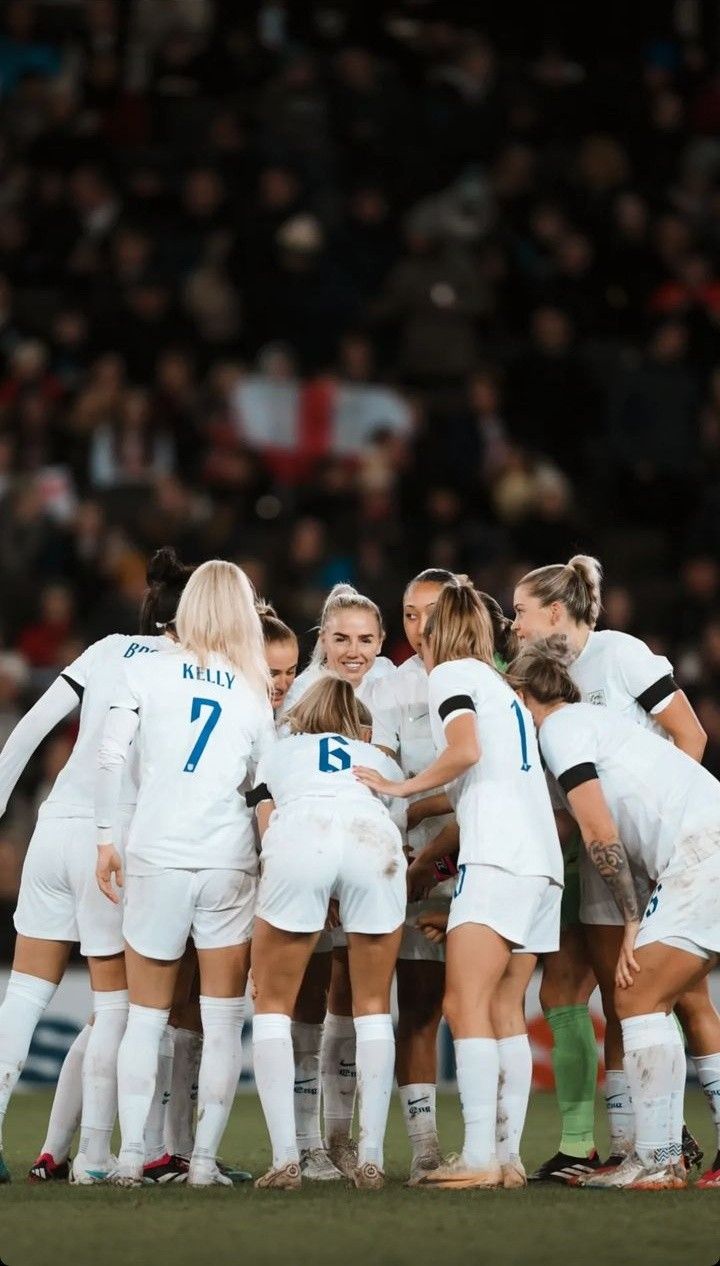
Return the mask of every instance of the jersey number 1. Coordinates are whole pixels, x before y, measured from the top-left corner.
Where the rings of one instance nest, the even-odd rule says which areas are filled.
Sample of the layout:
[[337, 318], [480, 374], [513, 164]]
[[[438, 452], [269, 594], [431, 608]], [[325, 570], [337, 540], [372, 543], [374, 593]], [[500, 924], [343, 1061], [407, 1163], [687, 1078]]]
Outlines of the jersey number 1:
[[207, 708], [209, 713], [185, 764], [183, 771], [191, 773], [195, 771], [204, 752], [211, 734], [218, 722], [221, 712], [221, 706], [217, 701], [199, 697], [193, 697], [191, 705], [191, 723], [195, 722], [200, 718], [202, 709]]
[[531, 767], [528, 758], [527, 736], [525, 722], [520, 705], [516, 699], [511, 706], [515, 713], [518, 725], [521, 749], [521, 770], [525, 772], [529, 771]]

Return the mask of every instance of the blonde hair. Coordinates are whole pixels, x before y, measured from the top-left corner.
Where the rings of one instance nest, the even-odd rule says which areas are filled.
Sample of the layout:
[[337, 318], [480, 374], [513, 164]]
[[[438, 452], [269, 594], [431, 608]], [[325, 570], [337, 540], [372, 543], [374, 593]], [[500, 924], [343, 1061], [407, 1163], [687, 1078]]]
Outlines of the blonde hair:
[[336, 674], [327, 672], [303, 693], [301, 698], [285, 715], [283, 719], [293, 733], [319, 734], [332, 733], [359, 740], [363, 740], [363, 730], [372, 727], [372, 718], [368, 709], [356, 696], [351, 684]]
[[508, 668], [506, 678], [515, 690], [524, 690], [540, 703], [549, 704], [556, 702], [577, 703], [581, 698], [580, 691], [569, 675], [567, 665], [570, 655], [565, 637], [561, 635], [554, 635], [523, 647]]
[[603, 574], [601, 563], [593, 557], [585, 555], [575, 555], [565, 565], [557, 564], [541, 567], [526, 574], [517, 584], [526, 589], [532, 596], [537, 597], [544, 608], [556, 601], [562, 603], [576, 624], [584, 624], [594, 630], [601, 610], [601, 589]]
[[425, 635], [435, 664], [466, 658], [473, 658], [493, 665], [494, 645], [493, 627], [490, 615], [480, 595], [471, 582], [465, 579], [457, 579], [444, 585], [426, 624]]
[[332, 587], [323, 605], [320, 618], [318, 638], [311, 659], [313, 664], [324, 664], [326, 659], [325, 650], [322, 641], [322, 636], [331, 617], [351, 610], [363, 610], [371, 613], [377, 621], [380, 640], [384, 639], [385, 633], [381, 612], [377, 604], [368, 597], [359, 593], [353, 586], [347, 583], [338, 583]]
[[269, 690], [269, 672], [266, 662], [261, 621], [255, 608], [255, 595], [247, 575], [233, 563], [213, 559], [198, 567], [188, 581], [178, 605], [175, 626], [179, 643], [197, 658], [200, 665], [206, 667], [210, 655], [218, 655], [243, 674], [252, 688], [265, 696]]

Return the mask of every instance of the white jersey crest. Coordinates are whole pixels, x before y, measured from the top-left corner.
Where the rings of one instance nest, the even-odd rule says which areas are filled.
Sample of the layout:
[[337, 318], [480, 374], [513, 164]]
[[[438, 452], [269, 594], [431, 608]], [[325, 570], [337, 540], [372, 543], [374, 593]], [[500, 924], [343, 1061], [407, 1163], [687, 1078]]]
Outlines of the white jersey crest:
[[654, 714], [666, 707], [677, 689], [670, 660], [653, 652], [639, 639], [615, 630], [592, 631], [583, 649], [567, 671], [581, 692], [583, 702], [621, 714], [647, 729], [666, 737], [665, 731], [653, 718]]

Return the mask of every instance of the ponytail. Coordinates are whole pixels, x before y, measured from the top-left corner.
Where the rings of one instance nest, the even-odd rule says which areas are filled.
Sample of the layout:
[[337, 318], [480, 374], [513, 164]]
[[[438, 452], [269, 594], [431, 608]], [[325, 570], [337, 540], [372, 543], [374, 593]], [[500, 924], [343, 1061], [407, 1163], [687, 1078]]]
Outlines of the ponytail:
[[546, 607], [555, 602], [563, 603], [571, 619], [577, 624], [594, 629], [601, 611], [601, 589], [603, 574], [601, 564], [593, 557], [585, 555], [575, 555], [566, 565], [554, 564], [536, 569], [528, 573], [518, 582], [518, 586], [523, 588], [540, 601], [541, 606]]
[[178, 604], [186, 584], [195, 569], [191, 566], [181, 563], [173, 547], [167, 546], [157, 550], [148, 563], [146, 573], [147, 589], [142, 602], [140, 613], [140, 633], [148, 635], [158, 634], [173, 627]]
[[433, 660], [436, 665], [444, 662], [466, 658], [474, 658], [494, 666], [494, 645], [493, 628], [490, 615], [480, 595], [470, 581], [465, 578], [454, 578], [443, 587], [433, 609], [428, 618], [425, 629], [425, 637], [430, 646]]

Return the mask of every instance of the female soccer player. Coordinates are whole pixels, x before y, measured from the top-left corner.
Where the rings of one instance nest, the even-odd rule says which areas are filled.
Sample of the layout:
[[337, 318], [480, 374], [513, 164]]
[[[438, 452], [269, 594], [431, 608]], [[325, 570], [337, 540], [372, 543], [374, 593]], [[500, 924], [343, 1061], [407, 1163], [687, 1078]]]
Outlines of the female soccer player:
[[[421, 913], [448, 910], [454, 882], [451, 878], [439, 884], [434, 862], [418, 877], [418, 886], [430, 894], [424, 899], [409, 902], [397, 966], [398, 1023], [397, 1040], [397, 1082], [412, 1153], [410, 1183], [414, 1184], [423, 1173], [439, 1166], [440, 1156], [436, 1119], [437, 1040], [445, 978], [443, 945], [433, 943], [419, 930], [416, 920]], [[405, 633], [414, 653], [393, 675], [370, 690], [369, 701], [374, 720], [373, 739], [381, 747], [394, 752], [406, 778], [431, 765], [435, 757], [428, 710], [428, 674], [420, 654], [426, 625], [444, 584], [455, 579], [450, 571], [428, 568], [409, 582], [404, 595], [403, 618]], [[439, 856], [457, 849], [458, 834], [453, 814], [413, 819], [410, 805], [408, 841], [412, 858], [418, 858], [431, 840], [439, 842]], [[426, 800], [422, 812], [433, 806]]]
[[[397, 967], [398, 1017], [397, 1048], [397, 1079], [406, 1125], [413, 1152], [409, 1185], [416, 1185], [422, 1174], [441, 1163], [435, 1115], [437, 1030], [441, 1016], [445, 976], [444, 941], [454, 879], [437, 880], [447, 854], [458, 851], [458, 830], [453, 813], [438, 816], [441, 809], [451, 807], [445, 795], [412, 800], [408, 808], [408, 840], [413, 858], [408, 873], [409, 892], [425, 895], [409, 903]], [[396, 751], [406, 778], [431, 764], [435, 757], [428, 709], [428, 672], [423, 659], [426, 629], [443, 585], [456, 579], [449, 571], [427, 569], [410, 582], [405, 594], [404, 617], [405, 632], [416, 654], [400, 666], [396, 675], [372, 695], [375, 741]], [[524, 1020], [524, 995], [537, 958], [527, 955], [527, 962], [513, 961], [511, 977], [503, 982], [502, 995], [494, 1000], [495, 1021], [507, 1061], [514, 1055], [514, 1070], [531, 1089], [532, 1061]], [[492, 624], [495, 667], [503, 670], [517, 650], [511, 624], [491, 595], [479, 593]], [[501, 1149], [507, 1179], [524, 1180], [524, 1171], [516, 1158], [521, 1129], [514, 1138], [502, 1140]], [[506, 1068], [504, 1084], [508, 1094], [525, 1092], [508, 1080]]]
[[[607, 1164], [618, 1163], [631, 1144], [628, 1132], [632, 1122], [627, 1085], [623, 1069], [620, 1027], [613, 1009], [614, 975], [621, 934], [618, 911], [582, 850], [579, 857], [581, 900], [574, 912], [564, 907], [565, 922], [560, 953], [545, 960], [541, 1000], [554, 1037], [554, 1061], [558, 1098], [564, 1122], [559, 1152], [536, 1171], [535, 1178], [570, 1182], [599, 1164], [593, 1141], [594, 1094], [597, 1070], [595, 1041], [587, 1006], [596, 976], [601, 989], [607, 1022], [605, 1053], [607, 1101], [611, 1133], [611, 1157]], [[697, 761], [701, 760], [706, 738], [689, 701], [676, 685], [671, 664], [638, 639], [615, 630], [595, 631], [601, 607], [601, 567], [596, 560], [580, 554], [564, 565], [553, 565], [531, 572], [520, 581], [515, 591], [515, 630], [521, 643], [558, 633], [566, 636], [570, 674], [584, 701], [613, 710], [668, 738]], [[704, 1058], [716, 1058], [717, 1017], [704, 981], [679, 1001], [678, 1011], [701, 1069]], [[698, 1164], [702, 1154], [690, 1134], [686, 1134], [686, 1160]]]
[[296, 678], [298, 665], [299, 651], [297, 638], [292, 629], [279, 618], [273, 606], [261, 600], [256, 605], [261, 622], [265, 647], [265, 653], [271, 680], [271, 704], [276, 716], [283, 706], [285, 699]]
[[[165, 633], [192, 568], [181, 565], [172, 549], [157, 552], [148, 567], [148, 590], [140, 613], [141, 635], [111, 635], [92, 645], [60, 675], [13, 731], [0, 756], [0, 805], [3, 810], [30, 757], [53, 728], [80, 704], [79, 731], [73, 750], [40, 810], [24, 864], [15, 922], [17, 937], [12, 973], [0, 1012], [0, 1182], [10, 1180], [2, 1158], [2, 1121], [28, 1052], [33, 1032], [64, 974], [74, 941], [88, 960], [93, 995], [94, 1024], [86, 1026], [73, 1044], [52, 1112], [45, 1144], [29, 1175], [37, 1181], [68, 1178], [68, 1152], [83, 1101], [81, 1152], [74, 1165], [74, 1181], [93, 1181], [89, 1174], [105, 1175], [110, 1163], [109, 1144], [116, 1111], [116, 1055], [125, 1025], [128, 1006], [120, 912], [103, 900], [95, 882], [94, 769], [106, 711], [125, 664], [171, 648]], [[122, 847], [137, 793], [131, 770], [118, 799], [117, 842]]]
[[[686, 1187], [688, 1174], [682, 1160], [682, 1121], [686, 1063], [683, 1043], [671, 1012], [677, 998], [707, 974], [720, 949], [720, 783], [683, 751], [615, 711], [580, 702], [580, 691], [545, 643], [523, 650], [509, 670], [534, 716], [543, 757], [562, 788], [581, 831], [588, 858], [607, 887], [622, 918], [622, 944], [617, 964], [615, 1005], [622, 1027], [625, 1072], [629, 1084], [634, 1122], [634, 1149], [616, 1169], [586, 1178], [585, 1186], [638, 1188], [642, 1190]], [[644, 914], [638, 900], [635, 875], [645, 873], [655, 886]], [[720, 1077], [720, 1062], [716, 1059], [712, 1081]]]
[[[356, 1080], [355, 1041], [347, 950], [343, 931], [337, 927], [321, 936], [298, 997], [293, 1030], [296, 1058], [298, 1132], [303, 1176], [320, 1181], [337, 1180], [342, 1173], [349, 1177], [356, 1167], [357, 1151], [350, 1137], [354, 1111]], [[292, 707], [325, 671], [332, 671], [350, 683], [360, 701], [367, 702], [377, 683], [385, 682], [396, 673], [395, 666], [380, 654], [385, 634], [381, 613], [375, 603], [348, 584], [336, 584], [330, 591], [322, 609], [316, 646], [309, 666], [300, 674], [289, 691], [279, 718], [282, 725], [285, 709]], [[324, 1145], [320, 1136], [319, 1111], [318, 1060], [320, 1067], [325, 1129]]]
[[[159, 1045], [166, 1026], [183, 951], [190, 935], [197, 949], [201, 984], [200, 1004], [204, 1039], [199, 1076], [197, 1130], [188, 1175], [190, 1186], [232, 1185], [214, 1164], [240, 1073], [242, 1024], [256, 883], [257, 861], [250, 813], [238, 791], [264, 749], [275, 737], [261, 627], [248, 577], [235, 565], [213, 560], [196, 569], [181, 598], [176, 619], [177, 646], [154, 662], [131, 660], [112, 699], [101, 743], [96, 792], [98, 839], [97, 879], [104, 895], [117, 902], [112, 876], [124, 889], [123, 925], [130, 1003], [127, 1028], [118, 1054], [118, 1095], [122, 1145], [114, 1181], [122, 1186], [141, 1182], [144, 1131], [155, 1086]], [[113, 827], [123, 768], [135, 737], [140, 769], [137, 805], [129, 833], [125, 863], [114, 846]]]
[[[458, 781], [456, 813], [460, 832], [459, 873], [448, 922], [444, 1012], [454, 1036], [458, 1083], [465, 1125], [463, 1155], [423, 1175], [417, 1185], [445, 1188], [494, 1187], [523, 1180], [510, 1163], [505, 1174], [496, 1157], [496, 1124], [502, 1053], [493, 1016], [493, 1002], [509, 971], [517, 970], [510, 954], [515, 946], [530, 954], [555, 947], [559, 935], [562, 859], [552, 809], [529, 715], [493, 664], [492, 625], [479, 595], [468, 582], [453, 582], [442, 588], [426, 632], [433, 666], [429, 680], [429, 712], [434, 741], [440, 755], [425, 771], [394, 786], [371, 769], [356, 769], [356, 776], [379, 793], [408, 796]], [[526, 1101], [513, 1107], [524, 1118]]]
[[302, 1184], [294, 1116], [294, 1065], [290, 1016], [315, 943], [324, 927], [330, 897], [338, 898], [340, 918], [347, 937], [357, 1054], [359, 1097], [359, 1156], [351, 1178], [359, 1189], [379, 1189], [384, 1185], [383, 1143], [394, 1073], [394, 1037], [390, 1008], [390, 991], [405, 910], [405, 863], [400, 832], [384, 804], [352, 776], [352, 766], [359, 761], [390, 779], [401, 773], [393, 761], [368, 743], [372, 718], [347, 681], [326, 673], [285, 716], [290, 733], [259, 764], [256, 790], [247, 798], [257, 806], [262, 840], [262, 868], [252, 953], [253, 976], [256, 990], [253, 1041], [256, 1080], [273, 1148], [273, 1165], [255, 1186], [296, 1189]]

